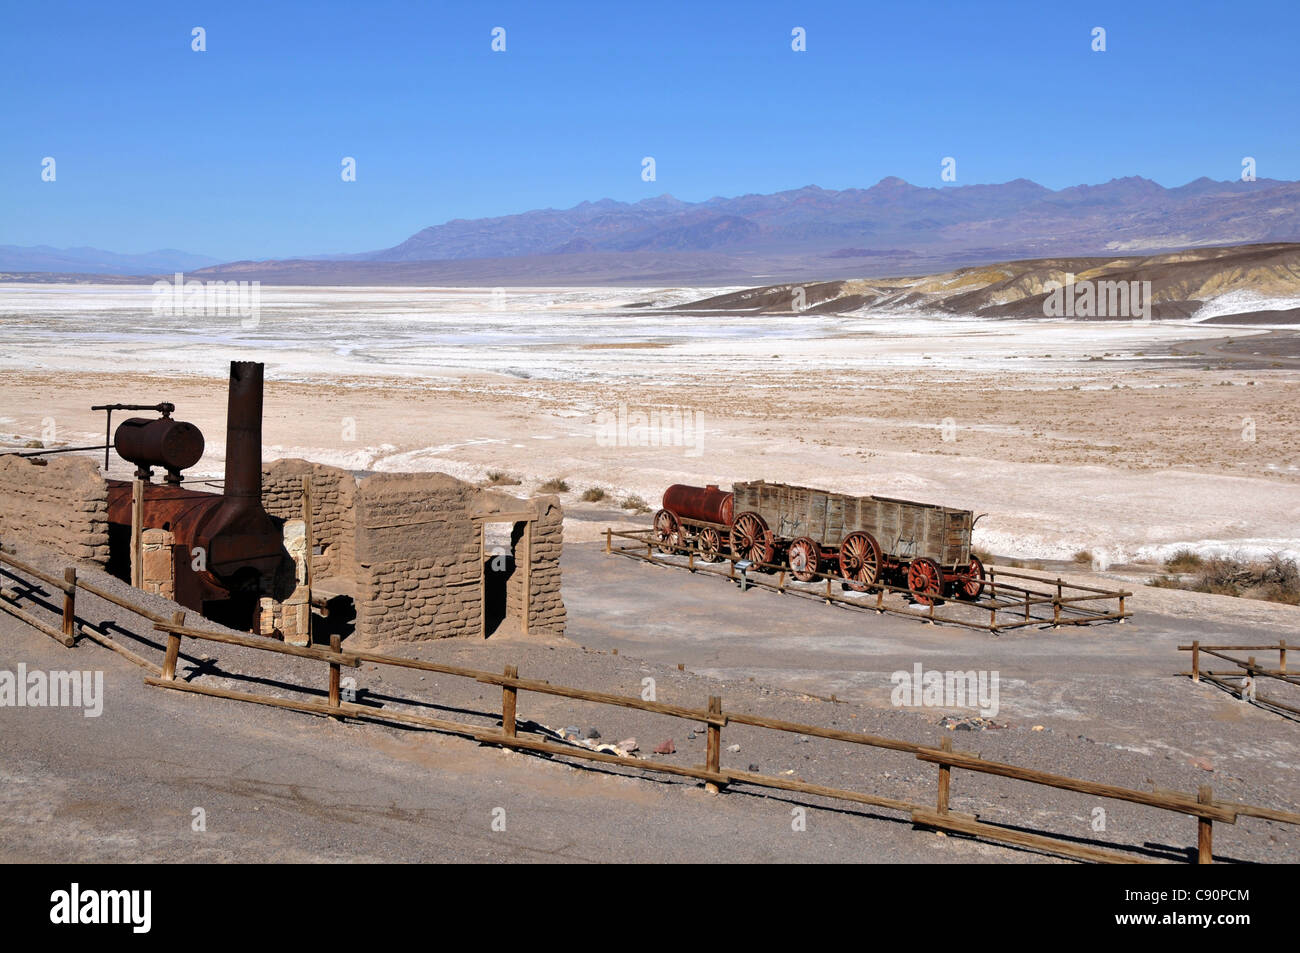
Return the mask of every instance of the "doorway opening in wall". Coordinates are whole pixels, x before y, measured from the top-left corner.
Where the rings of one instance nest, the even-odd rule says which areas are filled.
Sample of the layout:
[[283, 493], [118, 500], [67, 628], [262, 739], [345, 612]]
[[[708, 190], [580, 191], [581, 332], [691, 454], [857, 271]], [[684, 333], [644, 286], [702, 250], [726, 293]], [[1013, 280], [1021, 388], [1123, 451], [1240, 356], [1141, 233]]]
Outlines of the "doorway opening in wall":
[[527, 525], [523, 523], [485, 521], [481, 524], [482, 540], [482, 630], [484, 638], [507, 631], [519, 631], [519, 614], [518, 595], [510, 584], [516, 573], [516, 548]]

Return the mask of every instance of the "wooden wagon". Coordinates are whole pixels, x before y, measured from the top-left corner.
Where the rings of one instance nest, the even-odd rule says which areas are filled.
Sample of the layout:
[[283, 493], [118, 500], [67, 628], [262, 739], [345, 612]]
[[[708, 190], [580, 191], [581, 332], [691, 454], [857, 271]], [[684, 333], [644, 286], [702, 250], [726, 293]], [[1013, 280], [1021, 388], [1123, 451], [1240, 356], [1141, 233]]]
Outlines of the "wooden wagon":
[[729, 540], [733, 554], [759, 565], [786, 565], [797, 580], [810, 581], [825, 567], [835, 566], [848, 585], [861, 592], [879, 581], [909, 587], [918, 601], [929, 604], [950, 595], [974, 600], [983, 591], [984, 568], [971, 549], [971, 533], [975, 519], [971, 511], [885, 497], [857, 496], [758, 480], [733, 484], [734, 513]]

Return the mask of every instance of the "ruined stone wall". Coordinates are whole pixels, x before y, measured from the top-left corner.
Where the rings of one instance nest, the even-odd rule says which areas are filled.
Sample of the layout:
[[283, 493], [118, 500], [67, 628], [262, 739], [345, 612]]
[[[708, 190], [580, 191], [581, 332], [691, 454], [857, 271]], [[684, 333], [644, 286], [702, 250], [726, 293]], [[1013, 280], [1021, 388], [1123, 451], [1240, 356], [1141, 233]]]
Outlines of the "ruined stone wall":
[[141, 588], [168, 599], [175, 599], [175, 575], [174, 534], [166, 530], [155, 528], [148, 528], [143, 531], [141, 541], [142, 554], [141, 581]]
[[[482, 523], [497, 514], [511, 517], [524, 513], [536, 515], [531, 557], [532, 608], [530, 634], [563, 634], [565, 612], [559, 590], [562, 510], [556, 497], [525, 500], [480, 488], [442, 473], [377, 474], [360, 482], [356, 493], [357, 559], [357, 644], [463, 636], [482, 637], [483, 594]], [[507, 614], [518, 618], [522, 604], [522, 570], [517, 565], [507, 585]]]
[[95, 461], [87, 457], [62, 455], [46, 458], [43, 462], [11, 456], [0, 457], [0, 542], [29, 541], [55, 550], [73, 559], [105, 565], [109, 556], [107, 505], [107, 486]]
[[361, 481], [356, 492], [357, 625], [355, 639], [360, 644], [480, 634], [480, 592], [479, 537], [470, 512], [481, 491], [474, 486], [444, 474], [376, 474]]
[[333, 577], [351, 577], [353, 573], [356, 533], [355, 510], [356, 480], [350, 473], [342, 469], [297, 459], [283, 459], [263, 465], [263, 507], [273, 516], [287, 520], [297, 520], [302, 518], [302, 476], [309, 475], [312, 481], [313, 543], [324, 550], [313, 557], [313, 574], [317, 580]]
[[[523, 501], [513, 501], [516, 509], [530, 509], [538, 514], [532, 525], [529, 581], [531, 592], [531, 603], [528, 629], [529, 635], [563, 636], [567, 615], [562, 599], [560, 560], [562, 548], [563, 512], [556, 496], [535, 498], [522, 506]], [[520, 538], [514, 549], [518, 557], [515, 570], [507, 584], [507, 615], [520, 619], [523, 607], [523, 566], [524, 550], [522, 538], [527, 529], [521, 524], [516, 526], [516, 536]]]

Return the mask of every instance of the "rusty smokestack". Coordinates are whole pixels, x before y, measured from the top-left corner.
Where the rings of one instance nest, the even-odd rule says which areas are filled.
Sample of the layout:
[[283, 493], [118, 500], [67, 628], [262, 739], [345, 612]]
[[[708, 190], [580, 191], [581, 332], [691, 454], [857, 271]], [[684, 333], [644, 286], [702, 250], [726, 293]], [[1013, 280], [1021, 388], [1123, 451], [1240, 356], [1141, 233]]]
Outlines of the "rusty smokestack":
[[262, 460], [263, 364], [259, 362], [247, 362], [231, 361], [228, 405], [224, 495], [229, 498], [253, 498], [260, 506], [262, 486], [261, 464]]

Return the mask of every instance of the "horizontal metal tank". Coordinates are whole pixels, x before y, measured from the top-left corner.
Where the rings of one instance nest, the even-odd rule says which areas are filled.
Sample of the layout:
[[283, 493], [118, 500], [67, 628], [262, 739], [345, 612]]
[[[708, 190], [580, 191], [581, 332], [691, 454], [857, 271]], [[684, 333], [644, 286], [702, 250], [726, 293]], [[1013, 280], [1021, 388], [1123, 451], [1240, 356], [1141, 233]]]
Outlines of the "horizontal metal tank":
[[729, 491], [723, 491], [716, 485], [701, 487], [679, 484], [673, 484], [664, 491], [662, 505], [664, 509], [670, 511], [678, 518], [731, 526], [733, 520], [733, 494]]
[[114, 447], [121, 458], [136, 465], [143, 479], [151, 467], [165, 468], [168, 474], [168, 482], [180, 483], [180, 472], [193, 466], [202, 458], [205, 446], [204, 438], [200, 430], [190, 423], [164, 417], [160, 418], [130, 418], [119, 424], [114, 436]]

